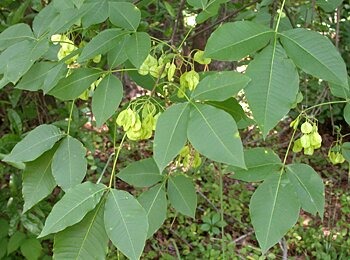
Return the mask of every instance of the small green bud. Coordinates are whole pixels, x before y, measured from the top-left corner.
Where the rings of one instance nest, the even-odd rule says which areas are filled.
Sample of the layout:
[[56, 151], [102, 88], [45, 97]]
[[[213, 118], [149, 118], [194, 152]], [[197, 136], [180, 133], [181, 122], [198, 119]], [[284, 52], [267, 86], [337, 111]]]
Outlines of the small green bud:
[[290, 123], [290, 127], [291, 127], [295, 130], [296, 130], [299, 124], [300, 120], [300, 118], [298, 117]]

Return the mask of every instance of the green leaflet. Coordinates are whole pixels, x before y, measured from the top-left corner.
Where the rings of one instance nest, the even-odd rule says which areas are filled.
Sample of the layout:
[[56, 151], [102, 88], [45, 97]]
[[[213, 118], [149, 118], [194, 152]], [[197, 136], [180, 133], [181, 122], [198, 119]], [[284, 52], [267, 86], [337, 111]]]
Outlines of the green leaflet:
[[49, 91], [49, 94], [58, 98], [62, 100], [73, 100], [80, 96], [87, 88], [89, 88], [92, 83], [96, 81], [102, 72], [94, 69], [86, 68], [74, 69], [71, 75], [66, 78], [61, 79], [58, 83], [53, 89]]
[[246, 87], [250, 80], [248, 77], [240, 73], [232, 71], [225, 71], [223, 72], [218, 72], [212, 75], [210, 75], [201, 80], [192, 94], [191, 98], [196, 100], [200, 100], [223, 101], [237, 94], [241, 90]]
[[16, 231], [10, 238], [7, 245], [7, 253], [8, 255], [15, 251], [20, 247], [21, 243], [25, 240], [26, 236], [25, 234], [19, 231]]
[[189, 4], [194, 7], [204, 9], [206, 6], [208, 2], [208, 0], [187, 0], [188, 4]]
[[98, 55], [107, 53], [110, 50], [120, 41], [122, 36], [126, 33], [119, 29], [115, 28], [112, 29], [108, 29], [101, 32], [90, 41], [84, 48], [79, 58], [78, 57], [78, 62], [80, 62], [93, 58]]
[[148, 187], [153, 185], [157, 183], [163, 179], [163, 177], [160, 173], [158, 167], [153, 158], [141, 160], [130, 164], [125, 168], [121, 170], [117, 176], [124, 181], [131, 185], [138, 187]]
[[52, 68], [53, 68], [55, 64], [54, 63], [46, 62], [38, 62], [32, 66], [28, 72], [27, 72], [16, 86], [17, 89], [20, 89], [32, 91], [37, 91], [42, 88], [43, 85], [47, 76]]
[[[69, 30], [75, 23], [79, 22], [81, 18], [88, 10], [87, 8], [79, 8], [81, 9], [72, 8], [70, 9], [67, 9], [63, 11], [60, 11], [57, 16], [56, 14], [53, 19], [53, 20], [49, 21], [48, 20], [49, 28], [48, 34], [51, 35], [56, 34], [63, 33]], [[47, 24], [46, 27], [47, 29]]]
[[345, 142], [342, 144], [341, 151], [341, 152], [343, 156], [347, 162], [350, 162], [350, 142]]
[[288, 230], [296, 224], [299, 215], [300, 203], [296, 194], [294, 188], [285, 174], [274, 174], [264, 181], [253, 194], [250, 203], [250, 214], [255, 233], [261, 249], [264, 253], [275, 244], [286, 234]]
[[21, 23], [20, 24], [16, 24], [4, 30], [0, 35], [0, 51], [2, 51], [11, 46], [21, 41], [32, 39], [34, 39], [34, 36], [32, 31], [28, 24]]
[[39, 37], [48, 32], [50, 24], [56, 19], [59, 14], [58, 10], [56, 9], [52, 3], [51, 3], [39, 12], [35, 17], [33, 21], [33, 30], [36, 37]]
[[4, 78], [13, 83], [16, 84], [19, 79], [28, 71], [35, 62], [47, 52], [49, 45], [46, 39], [42, 39], [37, 41], [28, 40], [19, 42], [13, 45], [12, 45], [0, 54], [0, 74], [4, 74]]
[[348, 86], [347, 72], [345, 63], [339, 53], [330, 41], [330, 40], [316, 32], [308, 30], [302, 28], [298, 28], [281, 33], [281, 42], [285, 49], [287, 54], [299, 68], [311, 75], [333, 83], [343, 85], [347, 88]]
[[34, 161], [27, 163], [23, 175], [22, 193], [24, 198], [24, 203], [23, 214], [47, 196], [52, 192], [56, 185], [54, 177], [52, 176], [51, 165], [52, 159], [55, 152], [57, 148], [54, 148], [49, 151], [45, 153]]
[[72, 0], [53, 0], [52, 2], [54, 7], [59, 11], [62, 12], [60, 11], [65, 11], [65, 10], [74, 8], [74, 4]]
[[92, 110], [95, 117], [97, 126], [100, 127], [113, 115], [119, 106], [123, 96], [123, 87], [121, 81], [116, 77], [112, 74], [110, 74], [103, 79], [98, 86], [95, 91], [92, 100]]
[[44, 124], [39, 126], [33, 130], [20, 142], [15, 146], [9, 155], [5, 157], [3, 161], [10, 162], [24, 162], [33, 161], [45, 152], [51, 149], [55, 143], [63, 137], [63, 135], [60, 130], [56, 127], [52, 125], [48, 125]]
[[4, 219], [0, 219], [0, 239], [1, 239], [8, 236], [9, 227], [9, 223], [5, 220]]
[[293, 164], [287, 166], [286, 169], [287, 175], [294, 187], [298, 196], [302, 208], [306, 211], [314, 215], [318, 212], [323, 220], [324, 211], [325, 199], [325, 189], [322, 178], [315, 172], [313, 168], [308, 165], [304, 164]]
[[86, 13], [82, 16], [82, 24], [84, 28], [86, 28], [92, 25], [101, 23], [105, 21], [108, 17], [108, 12], [109, 8], [108, 1], [106, 0], [89, 0], [91, 1], [86, 1], [81, 8], [85, 8], [87, 9]]
[[54, 246], [53, 250], [54, 254], [53, 258], [56, 260], [74, 259], [79, 260], [104, 260], [107, 252], [109, 240], [105, 230], [103, 215], [104, 217], [104, 203], [100, 202], [95, 209], [86, 215], [81, 222], [62, 231], [56, 234], [54, 240]]
[[284, 49], [278, 44], [269, 46], [256, 56], [254, 60], [249, 64], [246, 75], [251, 78], [251, 81], [245, 89], [246, 96], [254, 117], [263, 133], [263, 136], [266, 137], [270, 130], [288, 113], [294, 102], [299, 89], [299, 76], [296, 68], [292, 61], [287, 58]]
[[188, 125], [187, 134], [189, 140], [195, 149], [205, 156], [212, 160], [225, 163], [236, 166], [241, 168], [245, 168], [245, 164], [243, 156], [243, 149], [236, 123], [232, 117], [224, 111], [208, 105], [197, 104], [191, 107], [191, 113]]
[[1, 239], [0, 240], [0, 257], [2, 258], [6, 255], [7, 251], [8, 238], [6, 237]]
[[139, 259], [143, 251], [145, 244], [148, 228], [148, 223], [147, 214], [145, 210], [134, 197], [127, 192], [113, 189], [109, 193], [106, 201], [104, 217], [106, 232], [113, 243], [119, 250], [131, 260], [135, 260]]
[[198, 14], [196, 18], [196, 22], [199, 23], [199, 24], [204, 22], [210, 18], [218, 14], [219, 9], [221, 4], [224, 3], [228, 2], [230, 0], [210, 0], [203, 9], [203, 11]]
[[151, 237], [161, 226], [164, 222], [166, 218], [167, 210], [167, 202], [166, 193], [163, 186], [165, 184], [163, 183], [156, 185], [148, 190], [142, 193], [138, 198], [139, 202], [146, 211], [147, 214], [149, 227], [147, 237]]
[[177, 211], [181, 213], [190, 217], [195, 218], [195, 213], [197, 205], [197, 197], [195, 188], [193, 182], [188, 178], [182, 175], [173, 177], [172, 175], [168, 180], [168, 186], [167, 191], [170, 203]]
[[[329, 84], [330, 90], [333, 96], [345, 99], [348, 99], [350, 96], [350, 89], [349, 85], [347, 86], [331, 83]], [[348, 76], [348, 81], [350, 85], [350, 80]]]
[[109, 2], [109, 18], [112, 24], [119, 27], [129, 30], [136, 31], [139, 25], [141, 18], [141, 11], [134, 5], [130, 3], [126, 2]]
[[244, 156], [246, 164], [247, 169], [246, 170], [231, 166], [227, 168], [227, 172], [233, 172], [235, 173], [231, 176], [232, 178], [248, 182], [257, 182], [262, 181], [274, 174], [278, 174], [282, 166], [281, 160], [272, 150], [264, 148], [252, 148], [254, 149], [249, 149], [244, 152]]
[[188, 103], [180, 103], [172, 106], [162, 113], [157, 122], [156, 131], [155, 133], [153, 151], [154, 149], [154, 159], [157, 164], [159, 169], [161, 173], [167, 165], [176, 157], [181, 150], [185, 144], [187, 140], [187, 128], [189, 117], [190, 112], [190, 108]]
[[68, 227], [73, 225], [81, 221], [87, 213], [94, 209], [99, 202], [105, 190], [107, 189], [105, 185], [101, 184], [95, 184], [88, 182], [80, 184], [71, 189], [64, 195], [60, 201], [56, 203], [46, 220], [45, 225], [39, 237], [39, 238], [44, 237], [52, 233], [56, 233], [63, 230]]
[[67, 66], [63, 61], [62, 63], [58, 63], [58, 64], [48, 71], [47, 75], [43, 83], [42, 89], [44, 93], [45, 94], [46, 94], [57, 85], [60, 80], [67, 75], [68, 70]]
[[342, 4], [343, 0], [316, 0], [316, 4], [320, 7], [325, 11], [327, 12], [331, 12], [335, 10], [336, 8]]
[[72, 1], [77, 8], [82, 8], [80, 7], [84, 4], [85, 0], [72, 0]]
[[239, 129], [243, 129], [250, 125], [250, 124], [254, 124], [254, 121], [252, 119], [248, 118], [239, 102], [234, 98], [232, 97], [222, 101], [206, 101], [205, 103], [222, 110], [230, 114], [237, 123], [238, 130]]
[[205, 50], [205, 57], [209, 57], [214, 59], [228, 61], [232, 61], [239, 60], [261, 49], [269, 43], [274, 33], [271, 29], [249, 21], [238, 21], [240, 22], [227, 23], [219, 27], [209, 38]]
[[350, 104], [348, 103], [347, 103], [344, 108], [343, 114], [344, 116], [344, 118], [348, 125], [350, 125]]
[[115, 44], [115, 45], [107, 54], [107, 58], [109, 67], [112, 69], [125, 62], [128, 58], [126, 54], [127, 44], [128, 41], [130, 36], [128, 35], [123, 35], [119, 42]]
[[150, 51], [151, 47], [151, 41], [150, 37], [147, 33], [143, 32], [137, 32], [133, 34], [132, 34], [128, 40], [127, 43], [128, 48], [126, 48], [126, 53], [131, 63], [137, 68], [139, 68], [147, 57]]
[[81, 142], [70, 136], [68, 136], [62, 140], [58, 148], [53, 157], [52, 162], [52, 173], [56, 181], [57, 185], [61, 187], [65, 191], [70, 189], [81, 183], [84, 178], [86, 174], [87, 168], [87, 162], [85, 158], [86, 150]]
[[30, 238], [23, 241], [20, 247], [21, 252], [24, 257], [29, 260], [35, 260], [39, 259], [40, 256], [42, 251], [42, 247], [40, 242], [36, 239], [34, 238]]

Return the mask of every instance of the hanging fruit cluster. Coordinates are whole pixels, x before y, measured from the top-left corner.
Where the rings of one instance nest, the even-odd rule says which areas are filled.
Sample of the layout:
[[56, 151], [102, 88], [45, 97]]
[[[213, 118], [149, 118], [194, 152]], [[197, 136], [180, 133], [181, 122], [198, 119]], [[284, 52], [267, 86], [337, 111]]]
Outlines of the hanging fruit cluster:
[[126, 132], [127, 137], [131, 140], [135, 141], [139, 140], [143, 140], [151, 138], [154, 130], [155, 130], [157, 120], [161, 113], [157, 113], [157, 109], [154, 104], [148, 102], [144, 104], [143, 103], [141, 111], [141, 117], [138, 110], [134, 107], [130, 105], [127, 109], [123, 110], [118, 116], [116, 122], [118, 126], [122, 126], [124, 131]]
[[[60, 44], [61, 47], [57, 55], [58, 60], [62, 60], [63, 59], [70, 54], [78, 49], [77, 45], [76, 47], [73, 41], [69, 39], [69, 37], [65, 35], [61, 35], [57, 34], [51, 36], [51, 40], [55, 45]], [[65, 63], [69, 65], [70, 64], [74, 63], [78, 59], [78, 55], [76, 55], [65, 61]]]
[[179, 154], [177, 161], [178, 163], [183, 165], [184, 168], [188, 169], [192, 168], [194, 169], [198, 168], [201, 165], [202, 161], [199, 152], [193, 149], [192, 149], [187, 145], [183, 147]]
[[158, 60], [154, 57], [152, 55], [148, 55], [146, 59], [141, 66], [138, 71], [140, 75], [146, 75], [150, 74], [152, 76], [156, 78], [163, 78], [168, 75], [168, 80], [172, 82], [174, 75], [176, 71], [176, 65], [172, 62], [165, 62], [166, 58], [166, 57], [161, 56]]
[[[301, 128], [302, 136], [294, 142], [293, 151], [293, 152], [297, 153], [302, 151], [304, 148], [304, 154], [307, 155], [313, 155], [314, 151], [315, 150], [320, 148], [322, 144], [322, 138], [320, 134], [318, 132], [317, 122], [315, 121], [312, 122], [308, 120], [306, 120], [301, 126]], [[293, 127], [297, 127], [297, 126], [299, 122], [293, 121], [291, 125]]]

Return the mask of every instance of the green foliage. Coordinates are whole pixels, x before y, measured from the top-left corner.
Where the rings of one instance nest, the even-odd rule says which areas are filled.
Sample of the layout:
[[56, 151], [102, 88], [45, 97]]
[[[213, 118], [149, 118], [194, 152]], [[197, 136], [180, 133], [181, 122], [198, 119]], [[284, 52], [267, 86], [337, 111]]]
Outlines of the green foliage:
[[181, 176], [170, 177], [169, 180], [167, 193], [168, 191], [169, 200], [171, 204], [176, 210], [185, 215], [187, 215], [193, 218], [195, 217], [195, 213], [197, 202], [197, 198], [195, 188], [193, 184], [190, 179], [180, 175]]
[[143, 251], [148, 230], [148, 220], [146, 211], [134, 197], [125, 191], [115, 190], [110, 190], [105, 206], [104, 219], [107, 233], [114, 245], [124, 254], [131, 259], [139, 259]]
[[[230, 192], [234, 185], [223, 187], [221, 171], [224, 167], [233, 179], [260, 183], [251, 198], [248, 212], [263, 255], [282, 239], [297, 222], [301, 208], [323, 219], [325, 204], [325, 187], [322, 179], [311, 166], [295, 157], [289, 165], [289, 152], [304, 150], [305, 155], [313, 155], [314, 147], [321, 148], [321, 138], [314, 109], [333, 104], [345, 104], [343, 119], [350, 124], [348, 72], [344, 60], [328, 38], [321, 34], [323, 22], [309, 30], [301, 27], [313, 23], [301, 10], [307, 3], [293, 6], [293, 15], [289, 15], [285, 0], [269, 8], [273, 1], [247, 5], [225, 0], [189, 0], [185, 3], [170, 2], [102, 0], [54, 0], [48, 1], [4, 1], [0, 5], [1, 11], [10, 10], [9, 18], [1, 24], [0, 45], [0, 85], [9, 100], [2, 102], [6, 108], [5, 128], [13, 132], [0, 138], [0, 157], [2, 161], [17, 168], [5, 184], [7, 202], [0, 202], [12, 210], [5, 219], [0, 218], [0, 257], [21, 255], [28, 259], [40, 259], [46, 248], [34, 236], [47, 240], [54, 236], [53, 259], [103, 259], [114, 249], [109, 246], [109, 241], [128, 259], [141, 259], [147, 240], [171, 218], [185, 222], [184, 215], [196, 222], [198, 194], [207, 185], [206, 180], [217, 174], [221, 184], [211, 187], [220, 198], [220, 208], [213, 214], [202, 208], [201, 227], [190, 225], [190, 233], [182, 235], [194, 238], [208, 233], [211, 238], [220, 235], [221, 246], [216, 245], [217, 237], [204, 246], [197, 242], [201, 255], [196, 258], [225, 258], [225, 253], [233, 254], [235, 243], [225, 229], [236, 224], [224, 222], [225, 210], [229, 209], [235, 217], [248, 221], [246, 205], [236, 205], [232, 210], [226, 201], [238, 195], [234, 193], [224, 199], [223, 190]], [[240, 130], [256, 124], [264, 139], [292, 109], [296, 110], [296, 119], [291, 124], [292, 132], [283, 161], [270, 149], [261, 147], [244, 150]], [[223, 10], [246, 10], [235, 17], [237, 21], [224, 23], [213, 31], [203, 51], [191, 47], [187, 37], [196, 38], [197, 30], [178, 33], [182, 17], [196, 13], [196, 23], [208, 23], [210, 28], [221, 22], [219, 11]], [[332, 95], [341, 99], [319, 104], [302, 103], [301, 87], [313, 81], [319, 86], [329, 84]], [[329, 150], [329, 160], [334, 164], [350, 161], [349, 146], [339, 128], [337, 132], [338, 138]], [[22, 93], [35, 100], [36, 94], [43, 98], [47, 115], [41, 118], [41, 109], [18, 107]], [[212, 60], [233, 62], [244, 72], [212, 70]], [[41, 203], [57, 186], [62, 189], [61, 198], [52, 208]], [[329, 17], [342, 1], [319, 1], [315, 2]], [[150, 144], [154, 131], [153, 153], [148, 151], [135, 156], [132, 152]], [[315, 123], [301, 126], [302, 138], [295, 141], [301, 119]], [[136, 84], [143, 88], [137, 95], [128, 89]], [[210, 174], [198, 176], [209, 164]], [[120, 160], [125, 153], [133, 162]], [[22, 198], [18, 190], [22, 190], [24, 205], [21, 213]], [[167, 29], [169, 22], [174, 24], [174, 29]], [[67, 109], [63, 104], [66, 100], [71, 107]], [[35, 110], [40, 119], [34, 122]], [[306, 150], [314, 140], [311, 152]], [[42, 221], [51, 209], [43, 227]], [[158, 22], [165, 17], [172, 21]], [[85, 130], [91, 126], [90, 136]], [[174, 248], [180, 258], [176, 242]], [[189, 254], [189, 247], [181, 252]], [[122, 112], [118, 111], [123, 100]], [[249, 107], [242, 105], [247, 100]], [[272, 252], [267, 258], [276, 256]]]

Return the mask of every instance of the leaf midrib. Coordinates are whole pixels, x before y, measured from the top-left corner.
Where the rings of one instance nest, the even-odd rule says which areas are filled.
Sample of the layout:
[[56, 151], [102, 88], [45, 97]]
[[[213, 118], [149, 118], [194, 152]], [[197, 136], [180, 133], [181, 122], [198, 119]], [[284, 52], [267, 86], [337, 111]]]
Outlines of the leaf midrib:
[[[338, 76], [330, 69], [329, 68], [326, 64], [323, 63], [318, 59], [310, 52], [306, 51], [308, 50], [306, 49], [296, 41], [292, 38], [291, 38], [288, 36], [284, 34], [280, 34], [283, 35], [281, 36], [286, 38], [292, 42], [313, 58], [322, 66], [326, 68], [333, 76], [339, 80]], [[344, 83], [343, 81], [342, 83]]]
[[212, 52], [207, 55], [214, 55], [220, 52], [221, 52], [226, 49], [231, 48], [237, 45], [243, 44], [244, 42], [252, 40], [257, 37], [259, 37], [265, 34], [271, 34], [274, 32], [269, 30], [270, 31], [265, 31], [254, 35], [229, 45], [227, 45], [219, 49], [219, 48]]
[[135, 248], [128, 228], [123, 215], [119, 205], [113, 192], [111, 192], [112, 195], [118, 210], [124, 225], [126, 231], [131, 245], [132, 246], [132, 250], [134, 257], [134, 259], [137, 259], [136, 254]]
[[[221, 91], [219, 90], [226, 88], [230, 86], [232, 86], [232, 89], [234, 89], [233, 87], [243, 82], [247, 82], [246, 83], [245, 87], [249, 82], [250, 80], [241, 79], [234, 82], [230, 82], [219, 86], [215, 88], [211, 88], [198, 93], [193, 93], [196, 94], [192, 97], [195, 98], [201, 98], [201, 96], [211, 92]], [[198, 87], [197, 89], [199, 89]]]
[[84, 246], [88, 236], [92, 228], [93, 224], [94, 224], [100, 209], [102, 205], [102, 204], [101, 202], [97, 209], [88, 228], [88, 230], [86, 232], [80, 247], [77, 255], [75, 259], [76, 260], [78, 259], [82, 251], [83, 247]]
[[[172, 143], [172, 139], [175, 132], [175, 129], [177, 129], [179, 122], [185, 112], [187, 107], [190, 104], [188, 103], [186, 104], [185, 105], [185, 106], [177, 119], [170, 136], [168, 144], [162, 160], [162, 168], [164, 167], [167, 165], [164, 165], [165, 159], [166, 158], [169, 151], [170, 145]], [[162, 171], [164, 169], [161, 169], [161, 170]]]
[[[18, 158], [19, 156], [20, 155], [24, 153], [25, 153], [29, 152], [27, 151], [33, 149], [37, 146], [41, 146], [42, 143], [45, 143], [51, 139], [61, 136], [63, 136], [63, 134], [61, 133], [57, 134], [56, 134], [38, 142], [32, 146], [29, 147], [16, 154], [16, 156], [13, 156], [9, 155], [10, 160], [12, 158]], [[16, 161], [15, 159], [14, 161]]]
[[194, 106], [200, 114], [204, 120], [205, 122], [208, 126], [217, 139], [219, 140], [221, 144], [225, 149], [226, 150], [228, 151], [231, 156], [231, 157], [235, 159], [234, 155], [224, 143], [221, 139], [216, 133], [209, 122], [204, 115], [200, 110], [195, 104], [193, 104]]
[[[44, 177], [47, 173], [49, 168], [50, 168], [53, 158], [52, 156], [48, 163], [45, 167], [44, 171], [42, 171], [42, 173], [38, 182], [36, 184], [38, 185], [35, 185], [34, 191], [38, 190], [38, 187], [41, 187], [41, 184], [44, 178]], [[32, 201], [33, 197], [35, 197], [34, 195], [38, 194], [36, 192], [32, 192], [31, 195], [27, 201], [29, 200]], [[31, 207], [32, 207], [36, 204], [30, 203], [32, 204]], [[27, 208], [26, 211], [30, 209], [31, 208]]]
[[[83, 52], [81, 56], [80, 60], [84, 60], [88, 58], [85, 57], [90, 57], [95, 52], [98, 50], [102, 49], [106, 46], [112, 42], [116, 39], [120, 37], [126, 33], [121, 33], [119, 29], [109, 29], [114, 31], [106, 31], [106, 33], [102, 35], [104, 35], [110, 33], [117, 33], [119, 32], [119, 34], [117, 34], [113, 37], [110, 38], [106, 41], [105, 41], [96, 48], [95, 49], [91, 48], [90, 52], [86, 52], [88, 53], [86, 54]], [[95, 42], [100, 39], [95, 38]], [[94, 43], [93, 40], [89, 43]], [[101, 34], [100, 37], [102, 37]], [[98, 37], [97, 35], [96, 37]], [[86, 47], [88, 47], [87, 45]]]
[[293, 170], [291, 167], [288, 167], [289, 171], [294, 175], [303, 188], [307, 193], [311, 199], [312, 203], [314, 206], [316, 210], [316, 211], [320, 213], [320, 212], [311, 194], [305, 185], [299, 177]]
[[[64, 215], [51, 225], [51, 228], [49, 230], [53, 227], [58, 223], [70, 213], [74, 210], [80, 206], [88, 200], [93, 197], [97, 194], [105, 190], [106, 189], [104, 186], [103, 188], [91, 194], [83, 200], [77, 204], [77, 205], [73, 207], [68, 211]], [[53, 232], [48, 233], [46, 232], [45, 236], [52, 233]], [[44, 237], [41, 235], [40, 233], [40, 237]]]
[[173, 179], [171, 178], [168, 179], [172, 182], [172, 183], [174, 187], [180, 195], [186, 206], [190, 213], [192, 211], [190, 206], [187, 202], [186, 198], [185, 198], [180, 190], [177, 186]]
[[272, 221], [273, 217], [275, 213], [275, 211], [278, 195], [282, 178], [283, 172], [282, 170], [279, 175], [279, 178], [277, 184], [277, 188], [275, 194], [270, 217], [268, 226], [267, 231], [266, 237], [264, 245], [266, 247], [270, 233]]

